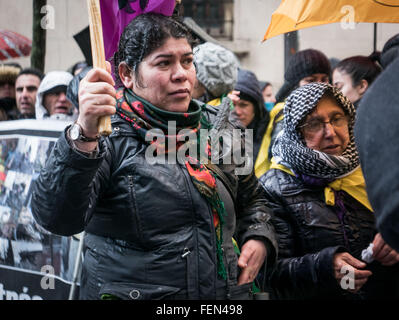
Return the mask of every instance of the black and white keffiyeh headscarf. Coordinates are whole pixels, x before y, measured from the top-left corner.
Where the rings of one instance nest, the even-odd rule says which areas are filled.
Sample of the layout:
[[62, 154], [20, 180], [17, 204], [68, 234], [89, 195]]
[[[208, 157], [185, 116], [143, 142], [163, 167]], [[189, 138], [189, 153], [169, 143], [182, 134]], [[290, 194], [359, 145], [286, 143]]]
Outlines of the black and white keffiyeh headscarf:
[[[358, 152], [355, 145], [354, 134], [355, 109], [352, 103], [337, 89], [329, 84], [319, 83], [312, 83], [299, 88], [289, 95], [285, 103], [284, 110], [284, 129], [278, 136], [272, 148], [272, 152], [276, 162], [284, 165], [288, 167], [296, 173], [324, 179], [335, 179], [347, 175], [359, 166], [359, 161]], [[350, 140], [346, 149], [341, 156], [336, 156], [308, 148], [298, 129], [304, 118], [314, 110], [320, 100], [327, 91], [330, 91], [337, 100], [349, 117], [349, 138]]]

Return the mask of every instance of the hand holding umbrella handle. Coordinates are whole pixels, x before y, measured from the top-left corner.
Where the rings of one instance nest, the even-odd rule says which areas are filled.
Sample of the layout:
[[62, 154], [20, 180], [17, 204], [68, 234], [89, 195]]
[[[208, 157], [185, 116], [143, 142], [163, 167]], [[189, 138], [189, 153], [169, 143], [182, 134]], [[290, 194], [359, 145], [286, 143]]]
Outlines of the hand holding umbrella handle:
[[[89, 15], [90, 36], [91, 42], [92, 53], [93, 63], [93, 67], [100, 68], [106, 70], [106, 63], [102, 28], [102, 24], [100, 7], [99, 0], [87, 0]], [[108, 136], [112, 132], [111, 121], [110, 116], [104, 116], [99, 119], [98, 128], [99, 134], [104, 136]]]

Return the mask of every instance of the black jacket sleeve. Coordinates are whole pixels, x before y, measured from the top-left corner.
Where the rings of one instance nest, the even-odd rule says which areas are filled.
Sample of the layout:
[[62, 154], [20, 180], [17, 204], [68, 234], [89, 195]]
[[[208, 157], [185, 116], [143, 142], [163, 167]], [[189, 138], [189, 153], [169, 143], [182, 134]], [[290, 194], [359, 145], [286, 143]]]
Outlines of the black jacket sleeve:
[[[247, 149], [249, 146], [246, 142], [246, 138], [242, 130], [243, 128], [234, 113], [230, 112], [230, 99], [226, 98], [218, 109], [207, 105], [208, 115], [213, 114], [217, 114], [216, 118], [209, 118], [208, 121], [213, 124], [213, 128], [219, 129], [217, 138], [222, 137], [223, 143], [228, 142], [219, 149], [224, 151], [220, 153], [219, 165], [229, 181], [231, 182], [226, 184], [231, 186], [233, 196], [235, 201], [236, 221], [237, 222], [235, 230], [234, 237], [240, 247], [250, 239], [255, 239], [263, 241], [266, 244], [268, 265], [274, 264], [277, 254], [277, 244], [273, 227], [270, 218], [270, 210], [266, 200], [263, 196], [261, 187], [258, 180], [255, 175], [252, 161]], [[228, 161], [224, 162], [224, 155], [230, 156], [233, 164]]]
[[45, 165], [40, 174], [33, 182], [32, 211], [34, 217], [38, 224], [53, 233], [67, 236], [79, 233], [84, 230], [85, 222], [85, 216], [88, 208], [94, 206], [101, 183], [105, 176], [102, 172], [106, 166], [99, 170], [105, 157], [105, 146], [103, 142], [99, 144], [100, 152], [98, 157], [94, 159], [90, 159], [71, 148], [66, 137], [67, 128], [55, 145]]
[[270, 265], [274, 263], [278, 252], [278, 248], [274, 228], [271, 221], [271, 211], [266, 200], [263, 196], [262, 189], [253, 171], [249, 176], [240, 176], [239, 181], [237, 201], [237, 226], [236, 233], [240, 246], [250, 239], [259, 239], [264, 241], [267, 249], [268, 263]]

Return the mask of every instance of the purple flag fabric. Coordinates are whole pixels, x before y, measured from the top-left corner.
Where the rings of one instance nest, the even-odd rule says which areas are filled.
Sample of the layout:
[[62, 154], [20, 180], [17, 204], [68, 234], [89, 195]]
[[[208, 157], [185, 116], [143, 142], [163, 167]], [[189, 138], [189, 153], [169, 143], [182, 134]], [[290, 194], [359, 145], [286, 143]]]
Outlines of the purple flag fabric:
[[120, 37], [125, 27], [136, 17], [141, 14], [150, 12], [162, 14], [166, 16], [172, 16], [175, 5], [175, 0], [100, 0], [101, 13], [103, 29], [103, 35], [106, 59], [109, 60], [117, 50]]

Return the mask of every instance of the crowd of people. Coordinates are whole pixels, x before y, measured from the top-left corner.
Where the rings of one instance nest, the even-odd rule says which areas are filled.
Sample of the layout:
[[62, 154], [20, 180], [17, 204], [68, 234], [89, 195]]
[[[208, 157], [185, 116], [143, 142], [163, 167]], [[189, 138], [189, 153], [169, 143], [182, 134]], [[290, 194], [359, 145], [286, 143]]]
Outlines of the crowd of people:
[[42, 71], [34, 68], [22, 68], [19, 64], [13, 63], [6, 63], [0, 66], [0, 121], [28, 119], [57, 119], [74, 121], [77, 117], [78, 111], [67, 97], [67, 89], [74, 75], [66, 71], [52, 71], [44, 75]]
[[[367, 178], [381, 183], [383, 165], [370, 156], [375, 146], [364, 132], [370, 119], [367, 108], [384, 111], [377, 98], [387, 86], [394, 90], [388, 80], [378, 87], [380, 79], [397, 75], [399, 56], [399, 34], [389, 40], [382, 51], [365, 56], [348, 57], [332, 65], [325, 53], [312, 48], [299, 51], [292, 56], [284, 74], [285, 83], [275, 95], [272, 83], [259, 80], [253, 71], [243, 68], [234, 53], [218, 44], [201, 41], [187, 27], [174, 18], [155, 14], [143, 14], [134, 19], [124, 30], [113, 62], [115, 67], [113, 74], [109, 62], [106, 70], [88, 67], [86, 63], [78, 63], [69, 71], [53, 71], [44, 75], [38, 70], [11, 65], [0, 66], [1, 120], [32, 119], [57, 119], [70, 121], [56, 144], [33, 188], [32, 211], [36, 221], [49, 232], [67, 236], [86, 231], [80, 294], [81, 299], [249, 299], [265, 291], [271, 299], [372, 299], [399, 298], [399, 264], [397, 220], [394, 215], [397, 201], [392, 198], [389, 204], [378, 187], [369, 183]], [[251, 171], [237, 174], [244, 164], [233, 157], [227, 163], [225, 156], [234, 152], [238, 147], [240, 152], [251, 158]], [[102, 116], [111, 116], [112, 132], [109, 136], [99, 136], [98, 121]], [[149, 163], [148, 153], [168, 156], [168, 162]], [[394, 108], [398, 101], [397, 95], [384, 97], [385, 104]], [[380, 141], [387, 151], [394, 140]], [[155, 130], [164, 137], [147, 138]], [[205, 135], [203, 128], [207, 132], [218, 131], [220, 135]], [[252, 135], [249, 142], [246, 134], [249, 129]], [[176, 132], [169, 131], [171, 122]]]

